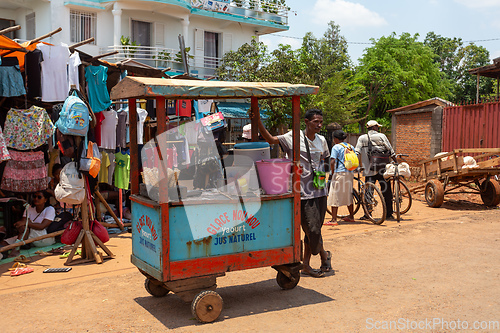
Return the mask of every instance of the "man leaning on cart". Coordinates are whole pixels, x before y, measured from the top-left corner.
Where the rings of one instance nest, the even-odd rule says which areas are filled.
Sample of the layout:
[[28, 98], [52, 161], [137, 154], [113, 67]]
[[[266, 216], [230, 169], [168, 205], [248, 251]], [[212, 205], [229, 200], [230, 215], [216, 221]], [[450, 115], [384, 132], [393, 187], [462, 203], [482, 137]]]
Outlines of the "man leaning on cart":
[[[309, 109], [305, 115], [305, 123], [306, 127], [305, 132], [301, 131], [300, 136], [300, 162], [302, 170], [301, 175], [301, 225], [305, 234], [304, 241], [304, 257], [303, 261], [304, 267], [301, 273], [315, 277], [323, 277], [326, 272], [332, 271], [331, 262], [331, 252], [324, 250], [321, 229], [325, 217], [327, 205], [327, 191], [326, 187], [319, 189], [315, 188], [313, 181], [313, 171], [309, 161], [311, 161], [315, 170], [323, 170], [324, 160], [329, 161], [329, 149], [325, 138], [318, 134], [322, 128], [323, 118], [322, 111], [317, 109]], [[257, 117], [259, 130], [263, 138], [270, 144], [280, 144], [286, 154], [289, 157], [293, 156], [292, 131], [283, 135], [273, 136], [269, 133], [263, 124], [258, 113], [250, 113], [250, 117]], [[321, 269], [313, 269], [310, 265], [311, 255], [316, 255], [321, 254]], [[304, 133], [306, 135], [310, 153], [310, 159], [304, 139]]]

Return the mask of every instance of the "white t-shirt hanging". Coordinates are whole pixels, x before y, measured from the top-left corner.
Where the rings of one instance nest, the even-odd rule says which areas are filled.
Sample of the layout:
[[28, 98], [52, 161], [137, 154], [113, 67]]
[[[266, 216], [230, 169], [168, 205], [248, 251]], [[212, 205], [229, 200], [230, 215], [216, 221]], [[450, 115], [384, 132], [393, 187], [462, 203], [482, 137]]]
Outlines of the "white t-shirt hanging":
[[138, 135], [137, 142], [139, 144], [143, 144], [144, 127], [144, 123], [148, 115], [147, 110], [139, 108], [137, 110], [138, 121], [137, 128], [137, 137]]
[[101, 127], [101, 143], [100, 148], [109, 149], [116, 149], [116, 134], [118, 119], [117, 113], [114, 109], [109, 111], [101, 111], [105, 118], [102, 122]]
[[[138, 119], [137, 126], [137, 132], [138, 138], [137, 143], [139, 144], [143, 144], [143, 133], [144, 123], [148, 115], [147, 110], [141, 108], [137, 108], [136, 110]], [[126, 135], [126, 142], [129, 143], [130, 141], [130, 133], [129, 126], [127, 126]], [[128, 116], [127, 121], [127, 125], [129, 125], [130, 118], [129, 113], [129, 108], [127, 107], [123, 110], [126, 111]]]
[[67, 44], [62, 43], [59, 45], [52, 46], [41, 43], [38, 43], [37, 48], [42, 51], [43, 59], [41, 63], [41, 76], [42, 100], [48, 102], [64, 101], [68, 95], [68, 76], [67, 67], [69, 60], [70, 52]]
[[198, 111], [202, 113], [210, 113], [211, 109], [211, 106], [213, 102], [213, 100], [198, 100]]
[[80, 57], [79, 56], [79, 52], [75, 51], [69, 58], [68, 69], [68, 93], [70, 88], [71, 90], [71, 85], [75, 85], [77, 90], [78, 88], [79, 90], [79, 74], [78, 67], [81, 63]]

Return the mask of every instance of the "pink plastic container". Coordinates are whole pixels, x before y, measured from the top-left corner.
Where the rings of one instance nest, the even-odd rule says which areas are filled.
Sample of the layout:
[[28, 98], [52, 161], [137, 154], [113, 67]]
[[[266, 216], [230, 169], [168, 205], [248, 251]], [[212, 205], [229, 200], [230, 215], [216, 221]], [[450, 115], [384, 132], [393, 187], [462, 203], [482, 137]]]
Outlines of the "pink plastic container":
[[287, 159], [263, 159], [255, 162], [257, 169], [261, 187], [263, 188], [266, 194], [281, 194], [285, 193], [289, 191], [289, 187], [291, 170], [291, 160]]

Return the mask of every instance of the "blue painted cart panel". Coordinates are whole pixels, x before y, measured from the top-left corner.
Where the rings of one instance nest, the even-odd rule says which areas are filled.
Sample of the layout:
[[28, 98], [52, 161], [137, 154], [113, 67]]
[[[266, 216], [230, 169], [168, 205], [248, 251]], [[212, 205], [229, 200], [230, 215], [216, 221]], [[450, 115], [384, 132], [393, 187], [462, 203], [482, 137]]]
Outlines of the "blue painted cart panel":
[[146, 206], [136, 202], [132, 201], [132, 252], [134, 256], [161, 271], [161, 265], [162, 255], [161, 251], [162, 237], [162, 225], [160, 217], [160, 206], [153, 208]]
[[[174, 261], [238, 253], [243, 252], [281, 248], [293, 245], [293, 198], [288, 198], [277, 200], [245, 203], [245, 209], [243, 210], [239, 203], [210, 204], [191, 206], [183, 206], [171, 207], [169, 211], [170, 235], [170, 261]], [[199, 231], [206, 231], [204, 237], [200, 238], [193, 235], [204, 235]], [[249, 213], [245, 215], [244, 211], [253, 213]]]

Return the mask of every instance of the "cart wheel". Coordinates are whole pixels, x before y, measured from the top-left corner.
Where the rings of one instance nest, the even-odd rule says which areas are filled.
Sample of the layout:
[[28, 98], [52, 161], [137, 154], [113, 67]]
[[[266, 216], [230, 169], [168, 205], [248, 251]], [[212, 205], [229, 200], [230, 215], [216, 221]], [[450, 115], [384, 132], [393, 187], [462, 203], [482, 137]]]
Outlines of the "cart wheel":
[[300, 274], [299, 272], [295, 273], [291, 273], [292, 275], [293, 280], [288, 277], [283, 273], [279, 271], [278, 270], [276, 280], [278, 284], [282, 289], [287, 290], [295, 288], [296, 286], [299, 282], [300, 278]]
[[156, 282], [157, 283], [154, 282], [150, 279], [145, 279], [145, 288], [148, 293], [155, 297], [163, 297], [169, 293], [169, 291], [163, 284]]
[[444, 200], [444, 189], [443, 185], [440, 181], [436, 179], [431, 179], [433, 180], [428, 181], [425, 188], [425, 197], [426, 201], [430, 207], [440, 207], [442, 204]]
[[215, 321], [221, 313], [223, 306], [223, 301], [220, 295], [214, 291], [208, 290], [201, 292], [196, 296], [192, 302], [191, 306], [191, 310], [193, 315], [199, 322], [203, 323], [207, 323]]
[[500, 202], [500, 187], [499, 183], [495, 180], [493, 179], [489, 179], [481, 184], [481, 198], [484, 204], [488, 206], [497, 206]]

